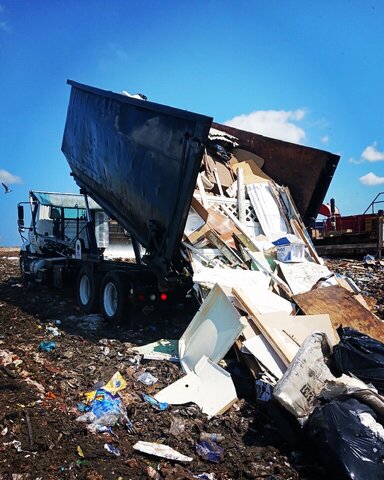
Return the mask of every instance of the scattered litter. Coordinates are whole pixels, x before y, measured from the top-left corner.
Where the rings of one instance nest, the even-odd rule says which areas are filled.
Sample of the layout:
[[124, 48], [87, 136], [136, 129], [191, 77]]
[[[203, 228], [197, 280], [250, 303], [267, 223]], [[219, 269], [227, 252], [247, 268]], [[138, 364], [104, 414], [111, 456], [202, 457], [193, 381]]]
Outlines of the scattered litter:
[[91, 409], [76, 419], [79, 422], [84, 422], [88, 424], [87, 429], [94, 433], [99, 433], [105, 431], [105, 427], [111, 427], [118, 423], [121, 424], [125, 424], [129, 422], [126, 410], [120, 398], [103, 389], [100, 389], [95, 392], [94, 398], [90, 402]]
[[[121, 390], [125, 389], [127, 386], [127, 384], [120, 372], [116, 372], [112, 377], [108, 383], [101, 387], [100, 386], [101, 389], [114, 395]], [[96, 390], [93, 391], [85, 393], [85, 398], [86, 396], [87, 401], [89, 401], [95, 398], [96, 394]]]
[[200, 435], [200, 441], [212, 441], [218, 443], [219, 443], [226, 439], [225, 438], [224, 436], [218, 433], [201, 432]]
[[121, 454], [119, 449], [112, 444], [108, 443], [105, 443], [104, 445], [104, 449], [105, 449], [109, 452], [115, 455], [116, 456], [120, 456]]
[[178, 362], [178, 340], [160, 339], [162, 340], [138, 347], [134, 347], [132, 350], [142, 355], [144, 359], [165, 360], [174, 362]]
[[167, 409], [169, 407], [169, 403], [165, 402], [161, 402], [156, 399], [150, 395], [146, 394], [142, 394], [142, 397], [145, 402], [148, 403], [156, 410], [162, 411]]
[[81, 446], [77, 446], [77, 452], [79, 456], [83, 458], [85, 457], [82, 449]]
[[172, 417], [172, 420], [171, 425], [169, 431], [169, 433], [175, 436], [177, 436], [184, 432], [185, 430], [185, 424], [183, 420], [179, 418], [175, 417]]
[[184, 455], [178, 452], [169, 446], [162, 444], [154, 443], [143, 441], [139, 441], [133, 445], [133, 449], [140, 451], [140, 452], [172, 460], [183, 462], [190, 462], [194, 459]]
[[39, 345], [39, 350], [45, 352], [49, 352], [55, 349], [56, 347], [56, 343], [53, 341], [41, 341]]
[[58, 336], [62, 335], [62, 333], [57, 327], [47, 326], [45, 330], [54, 336]]
[[210, 462], [217, 463], [223, 460], [224, 456], [224, 452], [225, 452], [223, 448], [213, 441], [203, 441], [195, 445], [196, 453], [203, 459]]
[[154, 384], [158, 382], [158, 379], [149, 372], [144, 372], [137, 377], [137, 380], [144, 384], [145, 385], [149, 386]]

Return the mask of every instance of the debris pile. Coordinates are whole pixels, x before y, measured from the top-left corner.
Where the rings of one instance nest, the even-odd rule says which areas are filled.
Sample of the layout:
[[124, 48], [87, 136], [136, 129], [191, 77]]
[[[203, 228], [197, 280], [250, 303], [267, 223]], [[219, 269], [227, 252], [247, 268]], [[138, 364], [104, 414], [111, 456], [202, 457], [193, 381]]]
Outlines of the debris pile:
[[[75, 306], [59, 298], [46, 305], [49, 293], [32, 285], [25, 285], [1, 272], [0, 304], [2, 308], [0, 347], [0, 395], [1, 471], [10, 478], [35, 478], [44, 473], [47, 478], [73, 478], [236, 479], [318, 479], [327, 477], [363, 479], [384, 478], [384, 439], [381, 359], [384, 353], [384, 326], [358, 282], [329, 267], [317, 254], [288, 188], [278, 184], [263, 171], [264, 159], [241, 148], [236, 137], [212, 128], [185, 228], [182, 249], [200, 308], [190, 316], [186, 310], [175, 312], [173, 320], [160, 325], [149, 316], [134, 330], [105, 330], [99, 315], [81, 316]], [[308, 463], [306, 444], [322, 457]]]

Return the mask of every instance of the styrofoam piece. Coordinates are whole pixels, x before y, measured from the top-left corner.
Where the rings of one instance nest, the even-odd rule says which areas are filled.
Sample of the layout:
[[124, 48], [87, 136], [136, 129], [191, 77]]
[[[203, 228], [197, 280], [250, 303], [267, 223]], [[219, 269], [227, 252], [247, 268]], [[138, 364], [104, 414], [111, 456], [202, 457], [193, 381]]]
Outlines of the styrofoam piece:
[[204, 354], [216, 364], [224, 357], [244, 328], [247, 322], [232, 304], [223, 290], [219, 285], [215, 285], [201, 306], [182, 336], [179, 341], [179, 354], [180, 362], [184, 371], [188, 373], [194, 370], [196, 365]]
[[285, 365], [276, 353], [275, 351], [262, 334], [259, 334], [243, 342], [243, 345], [246, 349], [244, 353], [247, 353], [246, 350], [251, 354], [266, 368], [279, 380], [282, 376], [286, 369]]
[[223, 369], [204, 355], [195, 366], [195, 370], [162, 390], [155, 395], [156, 400], [174, 405], [178, 405], [192, 402], [198, 405], [204, 413], [211, 417], [225, 412], [237, 399], [236, 391], [230, 374]]
[[150, 442], [142, 441], [138, 441], [133, 445], [133, 449], [148, 454], [172, 460], [183, 462], [190, 462], [194, 459], [178, 452], [171, 447], [167, 445]]

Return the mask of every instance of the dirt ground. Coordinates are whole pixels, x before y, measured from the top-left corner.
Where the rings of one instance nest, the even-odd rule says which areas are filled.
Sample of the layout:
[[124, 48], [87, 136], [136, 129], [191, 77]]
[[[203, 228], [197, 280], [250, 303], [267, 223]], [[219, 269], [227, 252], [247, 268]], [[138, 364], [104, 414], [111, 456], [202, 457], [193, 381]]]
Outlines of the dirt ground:
[[[293, 424], [279, 410], [271, 412], [255, 401], [254, 383], [246, 368], [238, 364], [233, 355], [228, 358], [229, 369], [236, 385], [239, 401], [223, 415], [208, 420], [195, 405], [171, 406], [166, 410], [158, 411], [142, 400], [142, 393], [153, 394], [183, 375], [180, 366], [171, 362], [145, 361], [132, 352], [132, 346], [145, 344], [163, 338], [178, 339], [193, 315], [179, 310], [161, 321], [154, 315], [140, 317], [134, 330], [108, 327], [98, 316], [83, 317], [74, 303], [72, 290], [60, 291], [36, 284], [23, 285], [19, 276], [18, 252], [3, 248], [0, 256], [0, 480], [39, 479], [159, 479], [178, 480], [198, 478], [216, 479], [311, 480], [326, 478], [324, 466], [318, 464]], [[117, 370], [127, 380], [128, 387], [120, 392], [133, 428], [129, 429], [122, 425], [115, 425], [109, 433], [91, 433], [84, 423], [77, 422], [84, 393], [105, 384]], [[218, 464], [199, 458], [195, 448], [201, 432], [215, 432], [223, 435], [224, 458]], [[136, 452], [132, 447], [139, 440], [163, 443], [192, 458], [192, 462], [184, 464]], [[159, 378], [153, 386], [146, 386], [136, 379], [144, 370]], [[365, 273], [361, 285], [374, 284], [368, 268], [362, 266], [363, 270], [355, 269], [359, 274]], [[50, 352], [39, 351], [41, 341], [55, 341], [56, 347]], [[170, 426], [177, 419], [185, 429], [176, 435], [171, 432]], [[119, 456], [107, 450], [104, 445], [112, 445], [118, 449]], [[382, 296], [376, 311], [383, 314]], [[48, 327], [57, 328], [60, 334], [56, 337]], [[346, 267], [342, 262], [334, 265], [341, 271]], [[380, 295], [377, 288], [373, 294]], [[347, 268], [353, 270], [347, 261]]]

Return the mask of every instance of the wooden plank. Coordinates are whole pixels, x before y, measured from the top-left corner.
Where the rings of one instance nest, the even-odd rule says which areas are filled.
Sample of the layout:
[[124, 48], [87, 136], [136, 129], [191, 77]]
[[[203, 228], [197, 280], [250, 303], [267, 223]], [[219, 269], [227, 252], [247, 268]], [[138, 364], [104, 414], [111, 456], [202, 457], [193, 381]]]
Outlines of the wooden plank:
[[242, 266], [245, 264], [240, 257], [223, 241], [221, 239], [215, 231], [211, 230], [206, 233], [206, 237], [215, 247], [219, 249], [225, 258], [234, 266]]
[[339, 285], [315, 289], [306, 293], [293, 296], [293, 299], [305, 314], [329, 314], [333, 326], [336, 328], [341, 325], [344, 327], [351, 327], [384, 343], [384, 324], [381, 320], [359, 303], [353, 294]]
[[322, 264], [322, 263], [310, 239], [307, 237], [306, 230], [304, 230], [300, 224], [300, 222], [295, 219], [291, 219], [290, 222], [295, 234], [300, 238], [301, 238], [306, 245], [313, 260], [318, 264]]
[[[281, 342], [276, 340], [260, 319], [260, 314], [257, 310], [253, 304], [252, 300], [246, 295], [244, 291], [240, 289], [234, 288], [233, 292], [236, 298], [240, 301], [243, 306], [245, 311], [249, 314], [251, 320], [265, 337], [281, 360], [287, 367], [292, 360], [285, 347]], [[293, 343], [292, 340], [287, 337], [287, 342]]]

